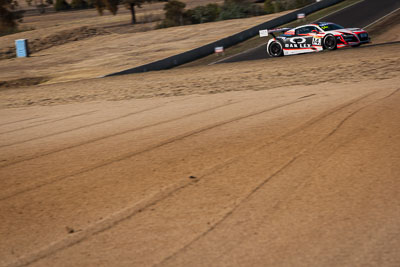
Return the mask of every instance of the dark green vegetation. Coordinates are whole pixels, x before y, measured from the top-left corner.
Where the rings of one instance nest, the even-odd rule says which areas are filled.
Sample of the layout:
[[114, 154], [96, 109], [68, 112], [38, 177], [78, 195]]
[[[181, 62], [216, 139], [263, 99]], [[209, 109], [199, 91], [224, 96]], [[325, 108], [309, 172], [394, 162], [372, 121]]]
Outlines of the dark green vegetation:
[[313, 0], [279, 0], [274, 1], [270, 0], [266, 0], [263, 5], [256, 4], [252, 1], [248, 0], [225, 0], [222, 5], [214, 4], [209, 4], [205, 6], [199, 6], [193, 9], [185, 10], [185, 4], [177, 0], [171, 0], [165, 5], [164, 9], [166, 13], [165, 19], [159, 24], [159, 28], [203, 23], [223, 20], [243, 18], [262, 15], [279, 12], [290, 9], [299, 8], [304, 6], [313, 2]]
[[23, 11], [17, 11], [16, 9], [18, 6], [18, 2], [14, 0], [0, 0], [0, 36], [3, 35], [12, 33], [16, 31], [17, 31], [17, 22], [22, 19]]

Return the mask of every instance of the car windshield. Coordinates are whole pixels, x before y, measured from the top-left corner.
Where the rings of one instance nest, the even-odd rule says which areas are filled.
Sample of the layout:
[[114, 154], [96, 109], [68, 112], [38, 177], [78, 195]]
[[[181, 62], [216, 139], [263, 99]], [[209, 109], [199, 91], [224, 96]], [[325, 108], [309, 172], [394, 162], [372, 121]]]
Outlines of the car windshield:
[[341, 29], [345, 28], [341, 26], [333, 23], [322, 23], [318, 25], [321, 26], [319, 27], [325, 31], [328, 31]]

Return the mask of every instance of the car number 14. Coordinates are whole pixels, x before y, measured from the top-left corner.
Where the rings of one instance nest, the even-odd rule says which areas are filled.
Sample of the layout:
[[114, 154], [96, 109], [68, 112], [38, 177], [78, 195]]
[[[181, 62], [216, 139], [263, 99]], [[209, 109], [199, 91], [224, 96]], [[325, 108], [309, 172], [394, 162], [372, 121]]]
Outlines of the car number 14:
[[312, 44], [313, 45], [321, 45], [321, 38], [319, 37], [313, 37]]

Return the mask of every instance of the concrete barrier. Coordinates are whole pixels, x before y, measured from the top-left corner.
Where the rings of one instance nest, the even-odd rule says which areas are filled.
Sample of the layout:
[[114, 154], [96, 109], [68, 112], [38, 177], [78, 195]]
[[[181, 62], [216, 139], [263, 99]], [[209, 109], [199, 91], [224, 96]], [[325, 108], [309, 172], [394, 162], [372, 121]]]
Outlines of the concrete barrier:
[[106, 75], [104, 77], [136, 73], [169, 69], [204, 57], [214, 53], [215, 47], [220, 46], [227, 48], [258, 35], [259, 30], [278, 27], [278, 26], [297, 20], [297, 13], [303, 13], [306, 15], [335, 4], [345, 0], [324, 0], [310, 5], [282, 16], [263, 23], [228, 37], [219, 40], [192, 50], [144, 65], [132, 68], [122, 71]]

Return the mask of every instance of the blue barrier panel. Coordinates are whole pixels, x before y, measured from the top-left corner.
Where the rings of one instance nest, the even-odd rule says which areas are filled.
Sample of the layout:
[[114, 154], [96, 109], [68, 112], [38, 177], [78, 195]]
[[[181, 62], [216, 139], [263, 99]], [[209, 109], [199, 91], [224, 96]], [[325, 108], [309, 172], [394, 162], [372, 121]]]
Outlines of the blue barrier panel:
[[17, 57], [28, 57], [29, 55], [28, 46], [27, 42], [29, 41], [26, 39], [19, 39], [15, 41], [16, 47], [16, 53]]

